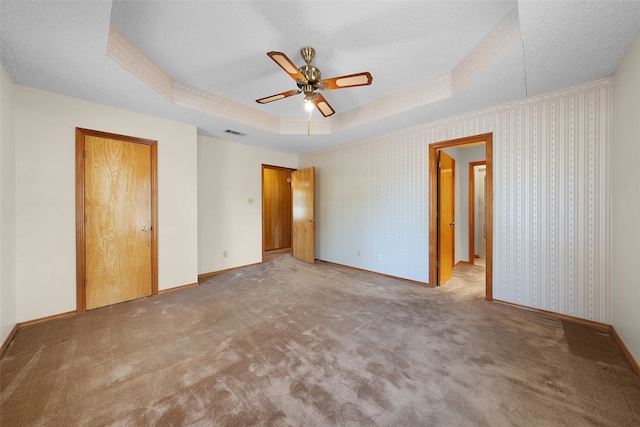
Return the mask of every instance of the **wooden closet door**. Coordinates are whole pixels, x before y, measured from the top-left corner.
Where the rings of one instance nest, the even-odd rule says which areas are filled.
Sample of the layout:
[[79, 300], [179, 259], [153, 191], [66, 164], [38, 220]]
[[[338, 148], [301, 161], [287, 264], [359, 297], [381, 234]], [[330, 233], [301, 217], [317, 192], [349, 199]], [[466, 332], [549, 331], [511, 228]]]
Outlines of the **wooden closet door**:
[[152, 201], [151, 150], [150, 145], [129, 142], [95, 136], [87, 136], [85, 140], [85, 214], [86, 310], [152, 295], [152, 217], [151, 206]]

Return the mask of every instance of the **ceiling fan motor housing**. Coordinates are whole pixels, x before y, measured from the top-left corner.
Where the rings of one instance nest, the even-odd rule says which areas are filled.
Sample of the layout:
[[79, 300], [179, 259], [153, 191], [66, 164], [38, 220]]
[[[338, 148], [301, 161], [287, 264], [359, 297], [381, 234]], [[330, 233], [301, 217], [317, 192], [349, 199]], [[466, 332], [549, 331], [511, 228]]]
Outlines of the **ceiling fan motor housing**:
[[320, 70], [316, 67], [312, 65], [307, 64], [299, 68], [300, 73], [311, 83], [318, 83], [321, 79], [321, 74]]

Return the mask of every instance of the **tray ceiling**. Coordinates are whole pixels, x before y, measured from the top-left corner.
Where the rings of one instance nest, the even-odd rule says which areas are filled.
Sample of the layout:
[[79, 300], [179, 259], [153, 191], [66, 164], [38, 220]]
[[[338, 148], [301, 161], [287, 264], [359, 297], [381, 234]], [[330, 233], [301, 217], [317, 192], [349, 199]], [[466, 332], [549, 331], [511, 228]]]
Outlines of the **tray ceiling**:
[[[23, 2], [1, 1], [1, 59], [17, 84], [196, 125], [201, 134], [291, 153], [308, 152], [454, 115], [575, 85], [611, 75], [640, 26], [640, 1], [541, 2], [533, 1], [219, 1], [205, 2], [177, 1]], [[314, 110], [311, 121], [311, 136], [307, 136], [307, 114], [300, 95], [262, 105], [254, 100], [296, 88], [295, 82], [265, 54], [272, 50], [283, 52], [298, 66], [305, 64], [298, 52], [306, 45], [316, 48], [313, 64], [322, 70], [323, 78], [368, 71], [374, 76], [372, 85], [322, 92], [337, 114], [327, 119]], [[246, 136], [224, 133], [228, 129], [240, 132]]]

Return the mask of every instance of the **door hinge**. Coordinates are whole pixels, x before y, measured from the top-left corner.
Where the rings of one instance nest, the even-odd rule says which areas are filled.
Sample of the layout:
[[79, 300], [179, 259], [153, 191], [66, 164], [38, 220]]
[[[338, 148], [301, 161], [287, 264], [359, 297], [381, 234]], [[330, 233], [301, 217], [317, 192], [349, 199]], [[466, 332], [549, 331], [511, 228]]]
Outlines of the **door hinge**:
[[84, 287], [86, 290], [87, 284], [87, 282], [85, 278], [84, 283]]
[[87, 216], [85, 213], [84, 218], [84, 222], [87, 223]]
[[86, 159], [86, 150], [83, 150], [83, 158]]
[[440, 268], [440, 263], [439, 259], [436, 263], [436, 267], [439, 268]]

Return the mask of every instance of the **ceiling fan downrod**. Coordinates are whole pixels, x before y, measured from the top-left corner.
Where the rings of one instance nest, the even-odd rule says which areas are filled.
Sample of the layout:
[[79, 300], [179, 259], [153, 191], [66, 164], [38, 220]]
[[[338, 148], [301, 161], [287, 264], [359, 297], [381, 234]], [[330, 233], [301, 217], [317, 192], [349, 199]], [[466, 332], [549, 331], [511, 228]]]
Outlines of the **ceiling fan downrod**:
[[311, 65], [310, 64], [315, 55], [315, 51], [313, 47], [306, 46], [301, 49], [300, 53], [303, 59], [306, 63], [307, 65]]
[[[306, 78], [311, 85], [314, 85], [321, 81], [321, 71], [315, 66], [311, 65], [311, 61], [312, 61], [315, 55], [315, 50], [311, 47], [307, 46], [302, 48], [300, 52], [301, 56], [306, 63], [298, 69], [302, 75]], [[304, 85], [297, 84], [302, 90]]]

